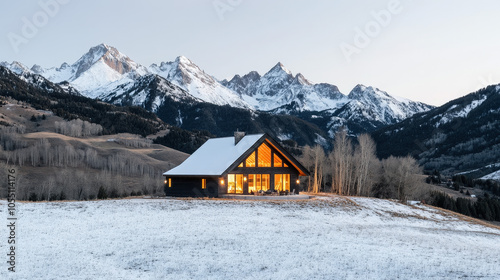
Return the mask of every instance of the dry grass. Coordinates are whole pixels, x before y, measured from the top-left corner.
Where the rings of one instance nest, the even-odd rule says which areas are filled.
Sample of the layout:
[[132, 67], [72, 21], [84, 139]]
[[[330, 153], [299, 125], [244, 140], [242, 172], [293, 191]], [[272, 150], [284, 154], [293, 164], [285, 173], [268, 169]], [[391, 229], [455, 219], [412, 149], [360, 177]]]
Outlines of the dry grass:
[[468, 216], [449, 210], [429, 205], [425, 205], [428, 207], [438, 210], [447, 215], [458, 218], [459, 219], [467, 222], [476, 224], [493, 228], [500, 230], [500, 226], [495, 222], [491, 222], [483, 220], [482, 220]]

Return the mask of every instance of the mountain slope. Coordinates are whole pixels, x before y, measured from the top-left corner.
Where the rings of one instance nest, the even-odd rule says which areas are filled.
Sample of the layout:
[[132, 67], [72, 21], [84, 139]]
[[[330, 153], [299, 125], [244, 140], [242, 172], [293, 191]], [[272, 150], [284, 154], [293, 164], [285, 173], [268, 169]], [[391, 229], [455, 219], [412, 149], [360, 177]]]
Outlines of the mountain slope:
[[452, 173], [480, 168], [497, 163], [500, 156], [500, 85], [493, 85], [452, 101], [444, 105], [424, 113], [417, 114], [397, 124], [376, 131], [373, 136], [378, 146], [378, 154], [383, 157], [391, 155], [405, 155], [410, 154], [417, 157], [427, 169], [437, 169], [447, 173]]
[[[340, 126], [346, 126], [352, 135], [374, 130], [399, 121], [414, 114], [428, 110], [433, 107], [420, 103], [393, 97], [385, 92], [375, 88], [359, 85], [353, 89], [349, 95], [342, 94], [336, 86], [325, 83], [315, 84], [306, 79], [301, 73], [294, 75], [280, 62], [262, 76], [254, 71], [242, 76], [236, 75], [229, 81], [219, 81], [205, 72], [197, 65], [185, 57], [180, 56], [174, 61], [154, 64], [147, 68], [137, 63], [113, 47], [103, 44], [91, 48], [73, 64], [64, 63], [58, 68], [45, 69], [37, 64], [30, 69], [18, 62], [0, 63], [25, 78], [34, 85], [40, 84], [39, 78], [33, 79], [33, 74], [38, 74], [59, 85], [67, 93], [95, 98], [119, 105], [133, 105], [142, 107], [152, 112], [157, 112], [164, 103], [171, 101], [181, 103], [205, 102], [220, 106], [228, 105], [234, 108], [241, 108], [250, 112], [245, 115], [251, 115], [253, 111], [266, 111], [274, 115], [292, 115], [318, 126], [323, 132], [321, 137], [332, 137]], [[176, 118], [167, 121], [181, 120], [189, 111], [184, 112], [178, 109], [168, 114], [178, 114]], [[212, 133], [227, 131], [223, 128], [213, 128]], [[204, 129], [203, 122], [196, 127]], [[238, 126], [250, 126], [241, 122]], [[216, 110], [229, 110], [220, 108]]]
[[95, 98], [102, 94], [107, 92], [111, 83], [115, 87], [119, 84], [133, 80], [135, 78], [148, 73], [147, 69], [133, 61], [128, 57], [120, 52], [116, 48], [102, 44], [92, 48], [72, 65], [65, 63], [58, 68], [44, 69], [36, 65], [31, 69], [36, 73], [42, 75], [51, 81], [56, 82], [68, 81], [77, 89], [87, 97]]
[[244, 101], [233, 91], [225, 87], [212, 77], [199, 68], [198, 66], [185, 57], [179, 55], [174, 62], [162, 62], [159, 66], [154, 64], [149, 68], [151, 72], [156, 74], [168, 80], [189, 92], [194, 97], [202, 100], [206, 102], [218, 105], [230, 105], [234, 107], [250, 109], [254, 108]]
[[203, 102], [202, 100], [195, 98], [186, 91], [178, 86], [170, 82], [162, 77], [155, 74], [150, 74], [137, 78], [136, 80], [124, 83], [119, 85], [108, 93], [99, 97], [104, 101], [114, 104], [124, 106], [140, 106], [151, 112], [157, 112], [159, 108], [164, 102], [164, 98], [168, 96], [171, 99], [176, 102], [192, 103], [193, 102]]
[[[224, 85], [240, 94], [243, 100], [254, 106], [257, 109], [263, 111], [269, 111], [292, 103], [296, 104], [293, 110], [300, 111], [319, 111], [336, 107], [341, 103], [345, 103], [345, 96], [341, 94], [337, 87], [329, 84], [313, 84], [309, 81], [300, 73], [295, 76], [281, 63], [278, 63], [262, 77], [255, 71], [241, 77], [238, 75], [234, 76], [230, 81], [221, 81]], [[285, 112], [282, 109], [280, 113]]]

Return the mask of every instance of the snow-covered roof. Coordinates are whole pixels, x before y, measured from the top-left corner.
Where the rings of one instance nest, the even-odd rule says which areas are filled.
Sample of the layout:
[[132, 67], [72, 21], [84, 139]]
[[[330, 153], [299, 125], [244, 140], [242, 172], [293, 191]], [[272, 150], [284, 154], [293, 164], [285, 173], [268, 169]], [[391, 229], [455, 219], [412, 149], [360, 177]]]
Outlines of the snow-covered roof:
[[210, 139], [197, 150], [180, 165], [164, 173], [165, 176], [181, 175], [200, 176], [220, 176], [240, 157], [254, 145], [258, 141], [265, 135], [263, 134], [255, 134], [253, 135], [245, 135], [235, 146], [235, 137], [229, 137]]

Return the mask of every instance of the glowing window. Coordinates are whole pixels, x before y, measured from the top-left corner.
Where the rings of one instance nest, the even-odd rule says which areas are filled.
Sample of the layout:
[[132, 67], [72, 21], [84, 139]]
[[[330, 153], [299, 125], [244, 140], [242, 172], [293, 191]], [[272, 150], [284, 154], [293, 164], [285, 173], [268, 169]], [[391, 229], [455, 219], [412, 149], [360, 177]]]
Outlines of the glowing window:
[[276, 154], [273, 154], [273, 161], [274, 167], [281, 167], [283, 166], [283, 162], [280, 157]]
[[170, 179], [169, 177], [168, 182], [168, 186], [169, 188], [172, 187], [171, 177]]
[[248, 192], [250, 193], [254, 193], [259, 191], [262, 190], [264, 191], [269, 190], [270, 186], [270, 174], [249, 174], [247, 179], [248, 183]]
[[235, 193], [236, 189], [236, 179], [234, 174], [229, 174], [228, 177], [227, 182], [228, 180], [228, 193]]
[[206, 179], [202, 179], [202, 189], [206, 189]]
[[261, 185], [262, 190], [266, 191], [270, 189], [270, 175], [268, 174], [262, 174], [262, 178]]
[[241, 174], [228, 174], [228, 193], [233, 193], [242, 194], [243, 192], [243, 175]]
[[256, 186], [256, 174], [249, 174], [248, 177], [247, 181], [248, 183], [248, 192], [251, 193], [255, 193], [257, 191]]
[[246, 167], [254, 167], [256, 166], [255, 157], [255, 152], [253, 152], [246, 160]]
[[287, 167], [289, 166], [285, 163], [283, 163], [283, 167]]
[[280, 191], [290, 191], [290, 174], [275, 174], [275, 190]]
[[242, 194], [243, 192], [243, 175], [241, 174], [237, 174], [236, 177], [236, 193], [238, 194]]
[[243, 162], [242, 162], [237, 166], [239, 167], [243, 167]]
[[271, 167], [271, 148], [267, 146], [267, 145], [263, 143], [263, 144], [259, 146], [258, 151], [258, 167]]

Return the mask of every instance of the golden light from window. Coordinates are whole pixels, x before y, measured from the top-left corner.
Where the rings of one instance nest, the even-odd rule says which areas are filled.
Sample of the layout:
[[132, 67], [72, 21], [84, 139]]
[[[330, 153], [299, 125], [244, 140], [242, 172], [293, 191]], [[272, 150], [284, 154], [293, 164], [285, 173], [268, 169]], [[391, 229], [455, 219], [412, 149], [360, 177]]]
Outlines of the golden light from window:
[[256, 166], [255, 161], [255, 152], [253, 152], [246, 160], [246, 167], [254, 167]]
[[271, 148], [267, 146], [267, 145], [263, 143], [258, 148], [258, 167], [271, 167]]
[[280, 157], [276, 154], [273, 155], [274, 167], [282, 167], [283, 162], [282, 161]]

